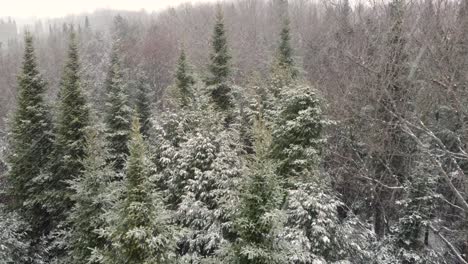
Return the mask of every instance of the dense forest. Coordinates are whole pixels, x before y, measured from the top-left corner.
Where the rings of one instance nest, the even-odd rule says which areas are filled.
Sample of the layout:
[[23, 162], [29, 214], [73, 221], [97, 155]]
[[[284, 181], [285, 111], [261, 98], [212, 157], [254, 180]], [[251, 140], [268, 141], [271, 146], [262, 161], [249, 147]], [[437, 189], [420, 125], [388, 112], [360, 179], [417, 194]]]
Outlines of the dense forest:
[[187, 4], [156, 13], [102, 10], [90, 14], [38, 21], [21, 28], [21, 36], [0, 45], [0, 263], [151, 264], [185, 263], [282, 264], [368, 263], [373, 264], [468, 264], [468, 89], [468, 0], [396, 0], [382, 1], [234, 0], [211, 4]]

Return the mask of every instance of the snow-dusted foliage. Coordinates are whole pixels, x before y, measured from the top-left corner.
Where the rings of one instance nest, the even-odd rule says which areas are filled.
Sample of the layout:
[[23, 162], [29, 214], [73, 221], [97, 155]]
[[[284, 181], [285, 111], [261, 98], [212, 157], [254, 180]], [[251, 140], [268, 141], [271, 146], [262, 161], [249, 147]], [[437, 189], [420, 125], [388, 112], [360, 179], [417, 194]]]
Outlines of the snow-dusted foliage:
[[319, 165], [323, 145], [325, 141], [322, 135], [324, 127], [330, 122], [323, 118], [322, 108], [322, 104], [315, 90], [308, 86], [301, 85], [297, 87], [288, 87], [281, 95], [281, 103], [277, 118], [274, 124], [272, 133], [273, 137], [272, 153], [272, 157], [279, 162], [278, 172], [285, 177], [295, 177], [310, 176], [302, 172], [314, 169]]
[[166, 209], [160, 194], [154, 187], [150, 180], [151, 172], [151, 163], [147, 156], [147, 148], [140, 132], [139, 122], [135, 119], [132, 130], [131, 140], [129, 144], [129, 157], [126, 166], [125, 180], [123, 191], [111, 210], [107, 212], [105, 216], [107, 224], [100, 232], [102, 236], [110, 241], [105, 248], [94, 253], [94, 261], [111, 264], [122, 263], [160, 264], [173, 263], [175, 258], [176, 232], [170, 223], [171, 215]]
[[24, 263], [30, 260], [27, 253], [29, 248], [28, 237], [27, 233], [29, 230], [28, 225], [22, 220], [18, 214], [8, 212], [0, 203], [0, 264], [19, 263]]
[[[0, 23], [0, 110], [12, 110], [9, 130], [0, 130], [8, 142], [0, 141], [0, 150], [7, 160], [0, 160], [0, 264], [360, 264], [443, 264], [466, 263], [468, 256], [468, 214], [467, 87], [468, 0], [436, 5], [436, 1], [389, 0], [369, 5], [353, 4], [351, 0], [329, 1], [246, 0], [204, 5], [185, 5], [155, 14], [123, 11], [112, 20], [112, 10], [48, 21], [49, 33], [42, 36], [42, 23], [34, 25], [37, 60], [30, 32], [24, 40], [2, 41], [2, 28], [15, 22]], [[19, 70], [17, 92], [11, 83]], [[207, 24], [213, 24], [213, 31], [206, 30]], [[23, 65], [19, 55], [24, 47]]]
[[176, 222], [188, 229], [183, 238], [178, 242], [182, 256], [189, 263], [199, 263], [203, 258], [212, 256], [231, 231], [231, 215], [235, 209], [236, 201], [236, 189], [242, 170], [242, 164], [237, 155], [238, 150], [233, 140], [233, 135], [227, 131], [214, 130], [210, 132], [199, 132], [182, 145], [175, 165], [178, 169], [177, 182], [178, 186], [170, 185], [169, 189], [175, 187], [181, 191], [182, 196], [176, 212]]
[[[8, 135], [9, 147], [6, 151], [9, 170], [6, 174], [5, 180], [0, 183], [7, 187], [6, 194], [10, 201], [10, 209], [15, 209], [17, 214], [30, 226], [26, 236], [36, 243], [43, 235], [47, 234], [50, 216], [46, 213], [43, 189], [47, 186], [41, 178], [51, 159], [51, 155], [53, 142], [52, 123], [50, 110], [45, 100], [46, 84], [39, 71], [33, 44], [33, 36], [27, 32], [25, 36], [25, 46], [24, 59], [21, 71], [18, 77], [18, 95], [17, 102], [18, 106], [12, 117], [10, 130]], [[22, 252], [24, 257], [30, 254], [34, 255], [33, 249]]]
[[116, 43], [112, 52], [109, 70], [106, 81], [106, 90], [107, 94], [106, 109], [107, 138], [110, 157], [110, 160], [117, 172], [123, 169], [128, 152], [128, 147], [127, 145], [129, 140], [131, 127], [131, 109], [128, 100], [128, 94], [126, 90], [126, 85], [123, 79], [123, 75], [118, 50], [118, 43]]
[[286, 240], [281, 236], [283, 231], [283, 226], [286, 220], [286, 216], [284, 212], [281, 208], [284, 194], [280, 181], [280, 177], [276, 174], [275, 166], [271, 159], [268, 158], [269, 149], [271, 142], [271, 137], [270, 133], [264, 126], [262, 121], [258, 121], [254, 132], [256, 136], [255, 143], [255, 155], [249, 165], [249, 169], [243, 177], [240, 189], [240, 194], [239, 209], [234, 213], [233, 230], [235, 233], [235, 240], [227, 245], [224, 249], [220, 251], [221, 258], [228, 263], [235, 263], [278, 264], [287, 262], [288, 248]]
[[71, 198], [74, 202], [74, 206], [71, 211], [68, 221], [72, 227], [68, 241], [70, 249], [69, 263], [96, 263], [90, 262], [92, 250], [102, 249], [106, 243], [106, 239], [99, 235], [97, 231], [105, 226], [105, 222], [102, 216], [106, 211], [110, 209], [110, 204], [112, 200], [109, 192], [116, 177], [112, 168], [107, 162], [108, 153], [105, 148], [102, 129], [98, 128], [91, 128], [87, 133], [87, 140], [88, 144], [86, 152], [86, 157], [84, 161], [84, 173], [82, 177], [74, 179], [70, 182], [71, 188], [75, 191]]
[[286, 212], [288, 216], [288, 221], [283, 235], [292, 244], [292, 249], [289, 258], [292, 263], [332, 263], [338, 261], [348, 260], [354, 263], [363, 263], [370, 258], [366, 250], [369, 246], [369, 242], [372, 236], [356, 219], [341, 220], [338, 216], [338, 207], [343, 205], [332, 193], [323, 182], [307, 182], [295, 184], [288, 192], [286, 208]]

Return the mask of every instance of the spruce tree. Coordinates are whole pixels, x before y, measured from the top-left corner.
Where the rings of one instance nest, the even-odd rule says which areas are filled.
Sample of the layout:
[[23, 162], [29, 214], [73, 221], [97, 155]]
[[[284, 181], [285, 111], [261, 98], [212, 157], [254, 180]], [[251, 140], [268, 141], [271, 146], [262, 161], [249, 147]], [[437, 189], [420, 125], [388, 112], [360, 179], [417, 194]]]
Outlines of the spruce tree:
[[297, 79], [299, 73], [295, 65], [293, 54], [293, 50], [291, 46], [290, 25], [289, 19], [287, 17], [284, 19], [284, 23], [280, 33], [280, 39], [278, 48], [274, 59], [272, 68], [270, 84], [270, 88], [271, 92], [275, 98], [279, 97], [282, 89], [287, 86], [292, 84], [295, 79]]
[[243, 163], [237, 154], [241, 151], [239, 145], [233, 141], [239, 137], [237, 131], [225, 129], [223, 120], [218, 117], [223, 113], [212, 111], [199, 111], [199, 123], [187, 135], [188, 140], [180, 144], [180, 148], [176, 154], [175, 159], [168, 169], [172, 172], [168, 187], [171, 197], [174, 197], [177, 205], [176, 217], [177, 223], [188, 230], [179, 242], [180, 253], [184, 261], [191, 263], [199, 263], [215, 256], [215, 253], [219, 248], [231, 235], [232, 215], [235, 211], [238, 183], [244, 169]]
[[[0, 233], [0, 263], [30, 263], [31, 259], [31, 254], [27, 252], [30, 250], [30, 241], [27, 234], [29, 225], [21, 219], [21, 217], [15, 212], [8, 212], [8, 209], [4, 208], [3, 204], [0, 204], [0, 230], [2, 230]], [[36, 258], [35, 260], [41, 261]]]
[[111, 242], [110, 248], [102, 254], [102, 262], [111, 264], [124, 263], [152, 263], [157, 264], [174, 263], [175, 241], [175, 233], [170, 223], [170, 214], [164, 207], [163, 201], [161, 195], [155, 190], [153, 185], [150, 180], [151, 172], [150, 168], [151, 166], [147, 154], [146, 146], [140, 131], [140, 126], [136, 117], [133, 121], [131, 139], [129, 146], [130, 154], [127, 163], [124, 187], [123, 196], [115, 205], [114, 209], [110, 211], [107, 218], [108, 222], [108, 226], [103, 233]]
[[53, 190], [56, 196], [54, 197], [58, 207], [53, 209], [56, 213], [61, 215], [62, 220], [63, 214], [69, 212], [72, 202], [70, 197], [71, 193], [68, 181], [81, 177], [84, 169], [83, 160], [86, 156], [86, 130], [89, 124], [89, 110], [81, 83], [78, 50], [75, 33], [71, 32], [70, 37], [68, 56], [60, 86], [59, 97], [56, 152], [58, 160], [54, 169]]
[[293, 50], [291, 46], [290, 25], [289, 19], [286, 18], [282, 29], [280, 33], [280, 42], [277, 53], [277, 62], [279, 65], [281, 67], [289, 70], [294, 79], [297, 75], [297, 69], [295, 69], [293, 54]]
[[86, 155], [86, 130], [89, 124], [89, 111], [83, 91], [80, 78], [80, 70], [78, 52], [75, 33], [71, 31], [70, 36], [68, 55], [60, 85], [58, 108], [57, 127], [56, 129], [57, 137], [54, 150], [54, 157], [55, 161], [51, 166], [48, 181], [49, 187], [46, 191], [49, 203], [47, 208], [53, 217], [53, 230], [47, 239], [49, 244], [47, 251], [50, 258], [50, 262], [62, 260], [66, 256], [67, 244], [64, 243], [68, 233], [69, 227], [67, 219], [73, 206], [73, 201], [72, 196], [74, 193], [70, 186], [70, 181], [79, 178], [83, 175], [84, 167], [83, 160]]
[[284, 212], [280, 209], [282, 204], [284, 194], [280, 182], [280, 177], [276, 174], [274, 162], [268, 157], [271, 140], [271, 136], [269, 132], [263, 124], [259, 119], [256, 124], [254, 133], [256, 137], [255, 146], [255, 154], [249, 172], [243, 181], [240, 196], [240, 201], [239, 212], [236, 214], [234, 222], [234, 231], [237, 235], [235, 242], [229, 245], [227, 263], [250, 264], [264, 264], [285, 263], [287, 260], [287, 250], [283, 239], [280, 238], [283, 231], [283, 225], [286, 219]]
[[196, 83], [190, 71], [186, 56], [184, 49], [182, 49], [178, 62], [175, 76], [176, 80], [176, 85], [177, 89], [176, 96], [178, 100], [179, 105], [183, 108], [189, 107], [194, 99], [194, 95], [193, 86]]
[[70, 215], [69, 220], [72, 229], [69, 241], [71, 250], [70, 259], [70, 263], [84, 264], [85, 263], [98, 263], [91, 260], [93, 249], [102, 249], [107, 241], [97, 233], [97, 230], [103, 228], [105, 223], [102, 217], [105, 211], [109, 209], [109, 201], [108, 197], [109, 187], [114, 176], [114, 172], [107, 162], [106, 157], [108, 156], [105, 146], [104, 141], [101, 136], [102, 132], [96, 128], [92, 128], [87, 131], [87, 142], [86, 157], [84, 161], [84, 173], [82, 177], [71, 181], [71, 187], [74, 191], [72, 198], [75, 203]]
[[152, 106], [150, 101], [152, 94], [149, 85], [143, 77], [139, 77], [137, 81], [137, 92], [135, 108], [138, 117], [141, 123], [141, 132], [144, 137], [149, 137], [149, 132], [151, 125], [151, 110]]
[[272, 133], [273, 134], [272, 157], [278, 161], [278, 173], [287, 179], [291, 177], [302, 177], [303, 173], [317, 168], [320, 161], [320, 157], [324, 141], [322, 133], [327, 121], [322, 118], [322, 104], [315, 90], [308, 86], [299, 86], [282, 93], [282, 104], [280, 105], [278, 117], [276, 118]]
[[10, 208], [16, 210], [27, 222], [32, 227], [28, 236], [35, 241], [48, 232], [49, 220], [48, 213], [44, 210], [45, 206], [43, 198], [43, 193], [46, 188], [44, 182], [39, 179], [41, 175], [47, 167], [50, 159], [53, 139], [51, 119], [48, 107], [44, 99], [46, 84], [40, 74], [37, 65], [37, 61], [33, 45], [33, 38], [30, 33], [26, 31], [25, 38], [25, 49], [22, 70], [18, 78], [18, 94], [17, 107], [12, 120], [10, 134], [10, 155], [8, 160], [10, 169], [7, 178], [9, 188], [7, 194], [11, 200]]
[[351, 227], [343, 228], [338, 217], [338, 207], [343, 205], [333, 192], [329, 183], [319, 169], [322, 158], [322, 151], [325, 141], [323, 133], [324, 129], [330, 122], [323, 116], [321, 100], [314, 89], [305, 85], [301, 85], [288, 90], [283, 91], [280, 98], [282, 103], [279, 108], [279, 112], [272, 129], [272, 143], [270, 157], [276, 162], [277, 168], [276, 173], [283, 178], [286, 194], [284, 202], [284, 207], [288, 216], [287, 224], [283, 236], [287, 238], [291, 244], [296, 246], [289, 257], [294, 263], [312, 263], [321, 261], [325, 263], [343, 260], [353, 255], [354, 260], [362, 261], [362, 253], [358, 242], [346, 233], [353, 232]]
[[126, 86], [123, 80], [123, 74], [121, 68], [121, 64], [118, 55], [118, 49], [116, 44], [111, 55], [110, 69], [107, 76], [106, 85], [107, 98], [106, 107], [107, 107], [106, 112], [107, 137], [109, 151], [110, 157], [110, 161], [117, 171], [121, 171], [124, 166], [126, 158], [129, 152], [128, 147], [128, 143], [130, 135], [131, 125], [131, 109], [128, 102], [128, 96], [126, 92]]
[[227, 38], [224, 23], [224, 16], [220, 6], [218, 10], [212, 41], [212, 46], [213, 50], [210, 59], [211, 62], [209, 66], [210, 76], [208, 77], [207, 84], [211, 86], [211, 97], [217, 108], [223, 110], [228, 110], [232, 105], [232, 101], [231, 88], [228, 83], [231, 70], [230, 65], [231, 55], [230, 57], [227, 42]]

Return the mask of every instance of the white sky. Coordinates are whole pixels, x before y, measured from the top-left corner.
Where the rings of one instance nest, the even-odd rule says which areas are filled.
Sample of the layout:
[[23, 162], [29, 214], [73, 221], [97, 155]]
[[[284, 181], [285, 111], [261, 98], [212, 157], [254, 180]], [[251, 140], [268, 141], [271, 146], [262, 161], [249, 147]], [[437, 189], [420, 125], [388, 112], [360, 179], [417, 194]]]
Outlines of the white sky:
[[147, 11], [155, 11], [163, 9], [170, 6], [176, 6], [183, 3], [190, 2], [194, 3], [199, 2], [215, 2], [218, 0], [0, 0], [0, 17], [5, 17], [9, 16], [14, 17], [20, 17], [24, 18], [29, 17], [34, 17], [43, 18], [48, 17], [52, 18], [65, 16], [69, 14], [74, 14], [86, 12], [91, 12], [97, 9], [104, 8], [108, 8], [126, 10], [139, 10], [144, 9]]

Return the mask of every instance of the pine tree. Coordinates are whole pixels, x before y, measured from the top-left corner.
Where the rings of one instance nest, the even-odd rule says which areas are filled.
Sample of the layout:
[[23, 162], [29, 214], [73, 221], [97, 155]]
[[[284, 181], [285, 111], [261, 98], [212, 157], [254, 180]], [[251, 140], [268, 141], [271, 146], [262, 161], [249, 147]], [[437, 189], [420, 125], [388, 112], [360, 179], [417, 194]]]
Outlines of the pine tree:
[[317, 168], [320, 161], [320, 157], [324, 141], [322, 133], [327, 121], [322, 118], [321, 102], [315, 90], [308, 86], [299, 86], [283, 92], [281, 97], [282, 103], [279, 109], [279, 113], [274, 125], [272, 133], [273, 137], [272, 150], [272, 157], [278, 161], [278, 173], [287, 179], [291, 177], [302, 177], [303, 173]]
[[195, 81], [190, 71], [186, 56], [184, 49], [182, 49], [178, 62], [176, 72], [176, 81], [177, 91], [176, 96], [179, 102], [179, 105], [183, 108], [187, 107], [191, 104], [194, 99], [193, 88]]
[[106, 251], [104, 251], [102, 262], [111, 264], [124, 263], [140, 263], [157, 264], [174, 263], [175, 251], [175, 233], [170, 223], [170, 214], [164, 207], [162, 198], [159, 193], [155, 191], [150, 179], [150, 162], [147, 156], [146, 146], [140, 131], [140, 126], [136, 117], [133, 121], [131, 139], [129, 146], [130, 153], [127, 165], [124, 192], [124, 196], [115, 204], [115, 208], [108, 215], [108, 226], [103, 233], [111, 240], [111, 247]]
[[290, 24], [289, 19], [285, 19], [283, 27], [280, 34], [280, 43], [278, 49], [277, 59], [278, 61], [277, 63], [282, 67], [289, 70], [293, 78], [297, 76], [297, 71], [295, 68], [293, 56], [293, 50], [290, 43], [291, 39], [290, 32]]
[[87, 131], [87, 142], [86, 157], [84, 161], [84, 173], [82, 177], [71, 181], [71, 187], [74, 191], [72, 198], [75, 203], [70, 215], [69, 220], [72, 229], [69, 242], [71, 250], [69, 263], [75, 263], [79, 264], [90, 263], [98, 263], [91, 260], [93, 250], [105, 248], [106, 240], [97, 233], [97, 230], [103, 228], [105, 223], [101, 216], [109, 209], [108, 189], [114, 176], [113, 170], [106, 161], [107, 153], [105, 148], [104, 141], [101, 137], [102, 131], [94, 128]]
[[53, 230], [47, 239], [48, 247], [47, 251], [50, 258], [49, 262], [61, 260], [66, 256], [67, 245], [64, 243], [68, 234], [69, 227], [67, 221], [70, 211], [73, 206], [72, 196], [74, 193], [70, 186], [70, 181], [79, 178], [83, 175], [84, 167], [83, 160], [86, 155], [86, 130], [89, 124], [89, 109], [82, 88], [80, 77], [80, 70], [78, 52], [75, 33], [72, 30], [70, 37], [68, 56], [64, 69], [63, 77], [60, 84], [57, 125], [57, 138], [54, 151], [54, 155], [55, 163], [51, 165], [50, 172], [50, 177], [47, 176], [49, 187], [46, 191], [49, 203], [47, 208], [53, 216]]
[[323, 131], [330, 122], [323, 116], [321, 100], [314, 89], [305, 85], [301, 85], [282, 92], [278, 116], [273, 124], [272, 137], [273, 138], [270, 156], [277, 164], [276, 173], [284, 179], [286, 194], [284, 204], [288, 219], [283, 236], [294, 246], [288, 259], [295, 263], [312, 263], [321, 261], [325, 263], [343, 260], [350, 256], [355, 260], [363, 261], [361, 257], [362, 251], [359, 245], [362, 241], [357, 242], [346, 234], [353, 233], [352, 228], [344, 229], [338, 217], [338, 207], [342, 206], [342, 202], [338, 199], [331, 189], [330, 183], [325, 179], [319, 169], [322, 158], [322, 149], [325, 142]]
[[120, 63], [117, 52], [117, 45], [116, 45], [111, 55], [110, 69], [109, 70], [106, 82], [107, 102], [106, 116], [107, 134], [107, 138], [110, 157], [110, 161], [118, 172], [123, 169], [127, 155], [129, 154], [128, 145], [131, 127], [131, 109], [128, 102], [128, 96], [126, 92], [126, 87], [124, 83]]
[[141, 132], [144, 137], [149, 137], [149, 131], [151, 127], [151, 109], [152, 107], [150, 99], [152, 95], [149, 85], [143, 77], [139, 77], [139, 80], [137, 80], [137, 89], [138, 89], [137, 93], [135, 109], [138, 117], [141, 123]]
[[263, 264], [286, 263], [287, 250], [284, 241], [280, 238], [286, 217], [281, 208], [284, 194], [280, 183], [280, 179], [275, 172], [275, 166], [272, 160], [268, 157], [271, 140], [271, 136], [261, 121], [257, 121], [255, 132], [256, 136], [255, 149], [255, 156], [250, 167], [250, 172], [245, 178], [241, 189], [239, 210], [234, 221], [234, 230], [237, 235], [235, 242], [229, 245], [227, 263], [250, 264]]
[[231, 70], [230, 65], [231, 56], [229, 54], [226, 33], [224, 23], [224, 16], [220, 7], [219, 7], [216, 19], [212, 42], [213, 51], [210, 57], [211, 63], [209, 66], [210, 75], [207, 81], [208, 85], [212, 86], [211, 97], [218, 109], [227, 110], [232, 106], [232, 101], [231, 88], [228, 83]]
[[89, 124], [89, 111], [81, 84], [78, 51], [76, 40], [76, 35], [72, 31], [70, 38], [68, 57], [64, 70], [59, 93], [59, 111], [58, 115], [56, 152], [58, 160], [53, 172], [54, 176], [53, 189], [56, 195], [55, 199], [59, 207], [53, 209], [57, 213], [62, 214], [69, 211], [72, 205], [68, 181], [81, 177], [84, 169], [83, 160], [86, 155], [86, 130]]
[[181, 145], [174, 163], [170, 168], [174, 173], [169, 186], [169, 191], [181, 197], [177, 204], [176, 220], [181, 226], [189, 230], [179, 242], [180, 253], [184, 261], [191, 263], [200, 263], [215, 256], [215, 252], [229, 238], [232, 231], [232, 215], [236, 210], [237, 191], [238, 185], [243, 169], [243, 164], [237, 154], [239, 150], [233, 140], [239, 136], [236, 131], [226, 131], [219, 117], [214, 115], [221, 113], [214, 111], [205, 111], [203, 119], [195, 129], [188, 136], [188, 140]]
[[3, 230], [0, 233], [0, 263], [29, 263], [30, 260], [28, 252], [30, 246], [28, 236], [28, 223], [24, 222], [18, 214], [14, 212], [10, 212], [0, 204], [0, 230]]
[[299, 73], [295, 65], [293, 54], [293, 50], [291, 46], [290, 25], [289, 18], [285, 18], [284, 23], [282, 29], [280, 33], [280, 40], [276, 55], [273, 63], [271, 75], [270, 85], [270, 89], [275, 98], [279, 97], [282, 89], [286, 89], [284, 87], [292, 84], [295, 79], [297, 78]]
[[44, 209], [43, 192], [45, 188], [44, 182], [39, 179], [41, 175], [47, 167], [50, 160], [53, 140], [51, 118], [49, 112], [49, 108], [44, 100], [46, 85], [38, 70], [33, 44], [33, 39], [30, 33], [26, 31], [25, 38], [25, 50], [22, 71], [18, 78], [19, 86], [18, 105], [11, 124], [10, 141], [10, 148], [8, 180], [8, 187], [7, 194], [11, 200], [11, 209], [17, 210], [21, 217], [32, 227], [28, 236], [34, 241], [48, 232], [50, 219], [48, 214]]

